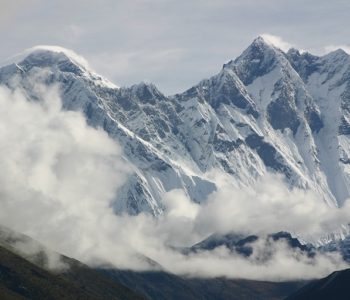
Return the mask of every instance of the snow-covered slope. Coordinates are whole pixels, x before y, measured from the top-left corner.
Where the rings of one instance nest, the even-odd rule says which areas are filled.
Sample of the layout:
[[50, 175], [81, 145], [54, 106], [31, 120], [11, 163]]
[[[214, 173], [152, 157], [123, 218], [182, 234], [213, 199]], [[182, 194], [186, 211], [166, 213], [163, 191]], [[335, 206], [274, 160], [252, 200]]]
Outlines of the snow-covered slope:
[[215, 180], [209, 176], [211, 171], [219, 169], [232, 177], [232, 182], [238, 186], [251, 186], [260, 177], [268, 171], [283, 173], [288, 185], [316, 191], [324, 201], [333, 206], [341, 206], [350, 193], [350, 150], [349, 146], [350, 120], [350, 58], [345, 52], [337, 51], [323, 57], [317, 57], [307, 53], [300, 54], [296, 49], [285, 53], [258, 37], [238, 58], [225, 64], [219, 73], [184, 92], [170, 97], [163, 95], [154, 85], [142, 83], [129, 87], [118, 88], [90, 70], [68, 51], [46, 48], [37, 48], [23, 59], [0, 69], [0, 83], [12, 88], [21, 87], [31, 99], [39, 98], [36, 87], [38, 82], [48, 85], [58, 83], [62, 97], [64, 110], [82, 110], [91, 126], [100, 126], [122, 145], [126, 159], [132, 163], [135, 170], [113, 204], [117, 212], [127, 211], [133, 215], [145, 210], [155, 215], [161, 214], [163, 209], [162, 198], [165, 192], [175, 189], [182, 189], [193, 201], [200, 202], [216, 189]]
[[[262, 38], [258, 38], [253, 43], [241, 56], [225, 65], [220, 73], [208, 80], [202, 81], [199, 85], [180, 95], [175, 96], [176, 101], [188, 106], [184, 113], [187, 120], [194, 116], [191, 110], [205, 110], [209, 112], [201, 120], [202, 134], [192, 131], [197, 122], [186, 122], [187, 126], [183, 131], [189, 136], [188, 141], [201, 145], [199, 157], [193, 157], [202, 170], [207, 170], [218, 167], [231, 174], [238, 184], [249, 186], [260, 176], [265, 174], [268, 170], [283, 173], [290, 185], [317, 191], [323, 199], [331, 205], [338, 205], [339, 199], [329, 186], [327, 175], [320, 162], [316, 139], [324, 127], [322, 114], [318, 105], [309, 92], [305, 82], [291, 65], [286, 54], [265, 42]], [[206, 133], [209, 127], [212, 135]], [[190, 148], [195, 149], [196, 144]]]
[[349, 197], [350, 189], [350, 143], [349, 145], [350, 123], [349, 115], [350, 109], [350, 56], [342, 50], [338, 50], [323, 57], [316, 57], [306, 53], [302, 55], [296, 51], [291, 50], [288, 54], [293, 65], [305, 82], [306, 87], [321, 111], [322, 119], [324, 126], [314, 138], [318, 151], [318, 157], [321, 169], [327, 180], [328, 187], [339, 205], [343, 204], [345, 199]]

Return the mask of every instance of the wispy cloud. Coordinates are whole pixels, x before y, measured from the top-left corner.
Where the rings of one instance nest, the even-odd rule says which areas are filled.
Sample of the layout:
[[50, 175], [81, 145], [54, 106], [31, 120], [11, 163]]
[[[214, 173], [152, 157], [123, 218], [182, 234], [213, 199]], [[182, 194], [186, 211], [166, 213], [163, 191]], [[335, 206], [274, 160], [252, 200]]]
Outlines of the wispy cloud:
[[278, 48], [286, 52], [287, 51], [291, 48], [295, 47], [290, 43], [282, 39], [281, 37], [274, 35], [266, 33], [264, 33], [260, 35], [265, 41]]

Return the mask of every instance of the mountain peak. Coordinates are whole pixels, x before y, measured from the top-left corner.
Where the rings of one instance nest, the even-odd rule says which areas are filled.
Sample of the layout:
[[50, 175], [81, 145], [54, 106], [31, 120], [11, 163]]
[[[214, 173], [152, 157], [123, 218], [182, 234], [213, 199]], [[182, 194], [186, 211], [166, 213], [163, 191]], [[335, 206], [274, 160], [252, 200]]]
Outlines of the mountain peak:
[[74, 51], [57, 46], [37, 46], [27, 50], [21, 55], [17, 57], [17, 61], [20, 60], [18, 64], [26, 68], [32, 68], [33, 66], [42, 67], [48, 67], [57, 66], [61, 71], [73, 73], [81, 75], [83, 73], [90, 70], [88, 64], [85, 59], [74, 52]]
[[276, 50], [280, 52], [285, 52], [291, 48], [291, 45], [286, 42], [282, 41], [280, 38], [263, 34], [265, 35], [261, 35], [254, 39], [251, 45], [251, 46], [263, 48], [268, 49], [272, 49]]
[[15, 66], [22, 71], [28, 71], [35, 67], [38, 68], [50, 68], [59, 70], [60, 72], [73, 74], [76, 76], [83, 76], [95, 82], [95, 84], [103, 86], [112, 89], [116, 89], [120, 88], [91, 69], [87, 61], [81, 56], [72, 50], [57, 46], [39, 45], [26, 50], [20, 54], [14, 56], [4, 62], [10, 66]]
[[90, 69], [88, 62], [81, 56], [72, 50], [62, 47], [58, 46], [44, 45], [38, 45], [24, 51], [20, 57], [27, 57], [23, 59], [30, 57], [34, 57], [44, 59], [50, 58], [54, 60], [61, 61], [65, 60], [65, 61], [69, 60], [76, 65], [84, 69]]
[[270, 57], [268, 58], [276, 57], [280, 56], [284, 54], [284, 52], [272, 43], [265, 38], [261, 36], [258, 36], [243, 52], [235, 61], [236, 62], [241, 61], [239, 60], [254, 59], [260, 59]]
[[253, 82], [255, 78], [266, 74], [272, 70], [275, 66], [278, 61], [285, 60], [285, 54], [271, 43], [266, 41], [266, 39], [261, 36], [259, 36], [248, 46], [238, 58], [224, 65], [224, 68], [230, 68], [234, 69], [236, 73], [245, 85], [248, 85]]
[[257, 37], [253, 40], [252, 45], [258, 45], [263, 46], [274, 47], [274, 45], [267, 40], [267, 39], [260, 35], [260, 36]]
[[246, 55], [244, 54], [253, 53], [267, 53], [280, 52], [280, 50], [271, 43], [261, 36], [256, 37], [253, 41], [246, 49], [242, 54], [240, 57]]

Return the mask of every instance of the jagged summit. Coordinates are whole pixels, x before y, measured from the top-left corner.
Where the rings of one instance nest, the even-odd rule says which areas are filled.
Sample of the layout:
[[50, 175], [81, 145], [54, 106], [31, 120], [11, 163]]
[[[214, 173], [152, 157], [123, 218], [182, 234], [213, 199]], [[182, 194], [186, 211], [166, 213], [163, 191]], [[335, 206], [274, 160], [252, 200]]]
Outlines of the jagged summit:
[[262, 36], [258, 36], [258, 37], [254, 39], [252, 43], [245, 49], [239, 57], [234, 60], [237, 61], [241, 59], [247, 58], [248, 54], [255, 53], [255, 55], [263, 53], [273, 55], [280, 55], [284, 53], [285, 53], [280, 47]]
[[[269, 73], [271, 71], [278, 65], [283, 69], [289, 69], [288, 72], [292, 73], [294, 68], [302, 79], [304, 79], [310, 74], [308, 73], [315, 71], [317, 67], [316, 64], [319, 63], [319, 59], [330, 60], [328, 61], [339, 60], [347, 60], [350, 56], [347, 52], [342, 49], [338, 49], [322, 56], [318, 56], [306, 51], [292, 47], [287, 51], [285, 51], [267, 39], [262, 36], [258, 36], [236, 59], [231, 60], [223, 65], [223, 69], [233, 70], [235, 72], [245, 85], [249, 85], [257, 78]], [[291, 64], [292, 68], [290, 68], [289, 63]]]
[[277, 46], [262, 35], [260, 35], [254, 39], [251, 45], [252, 46], [257, 46], [265, 48], [272, 48], [281, 50]]
[[224, 67], [226, 66], [226, 67], [236, 63], [237, 61], [241, 60], [248, 59], [253, 55], [261, 55], [265, 53], [281, 52], [282, 50], [275, 46], [271, 43], [267, 41], [262, 36], [258, 36], [258, 37], [254, 39], [252, 43], [243, 51], [241, 55], [225, 64]]
[[271, 43], [266, 41], [263, 37], [259, 36], [244, 50], [240, 56], [224, 65], [224, 69], [227, 68], [234, 70], [235, 72], [245, 85], [251, 84], [256, 78], [268, 73], [275, 68], [276, 64], [285, 65], [287, 64], [286, 56], [284, 52], [275, 46]]

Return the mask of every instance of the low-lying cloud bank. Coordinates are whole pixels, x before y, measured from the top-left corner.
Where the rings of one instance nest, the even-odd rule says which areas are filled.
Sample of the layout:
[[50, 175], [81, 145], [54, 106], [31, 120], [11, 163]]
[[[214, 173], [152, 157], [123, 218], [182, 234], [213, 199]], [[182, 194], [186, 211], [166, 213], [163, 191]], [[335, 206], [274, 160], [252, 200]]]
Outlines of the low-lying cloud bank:
[[155, 260], [167, 270], [180, 274], [200, 276], [222, 276], [270, 280], [277, 280], [318, 277], [346, 266], [338, 255], [321, 255], [311, 258], [296, 250], [292, 250], [282, 242], [275, 243], [269, 250], [269, 259], [261, 259], [266, 253], [259, 241], [253, 244], [254, 254], [248, 259], [223, 248], [186, 255], [175, 249], [193, 245], [214, 232], [225, 233], [234, 231], [245, 234], [266, 234], [283, 230], [307, 236], [311, 235], [315, 237], [338, 229], [341, 224], [347, 224], [349, 217], [349, 204], [341, 209], [329, 208], [317, 195], [301, 190], [288, 190], [280, 177], [269, 175], [265, 177], [253, 187], [238, 189], [232, 186], [228, 177], [220, 174], [212, 174], [218, 185], [218, 191], [210, 196], [206, 203], [201, 206], [191, 202], [183, 192], [178, 190], [172, 191], [164, 196], [165, 214], [156, 219], [146, 213], [137, 216], [115, 215], [111, 206], [118, 190], [131, 172], [131, 168], [123, 157], [121, 147], [102, 130], [89, 127], [81, 113], [62, 111], [57, 87], [46, 88], [38, 86], [41, 97], [36, 101], [28, 101], [25, 95], [19, 90], [13, 92], [4, 87], [0, 88], [0, 199], [1, 206], [0, 219], [2, 224], [33, 237], [55, 250], [91, 264], [110, 263], [117, 267], [144, 270], [150, 267], [145, 257]]

